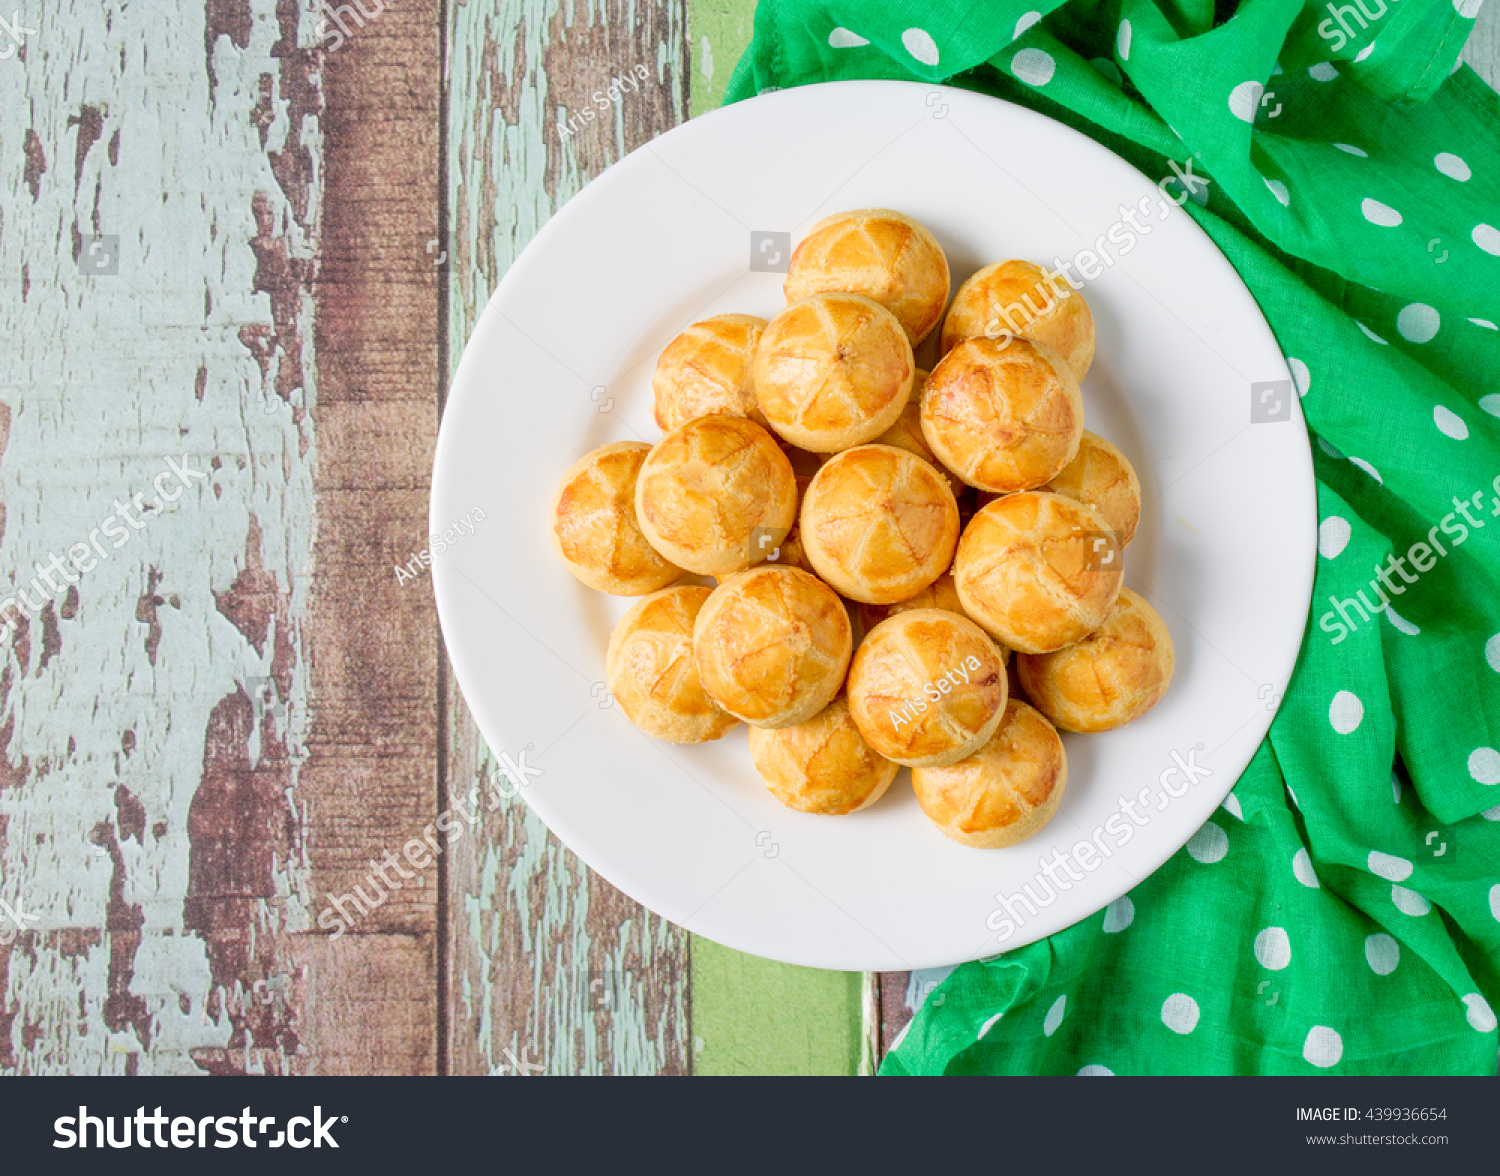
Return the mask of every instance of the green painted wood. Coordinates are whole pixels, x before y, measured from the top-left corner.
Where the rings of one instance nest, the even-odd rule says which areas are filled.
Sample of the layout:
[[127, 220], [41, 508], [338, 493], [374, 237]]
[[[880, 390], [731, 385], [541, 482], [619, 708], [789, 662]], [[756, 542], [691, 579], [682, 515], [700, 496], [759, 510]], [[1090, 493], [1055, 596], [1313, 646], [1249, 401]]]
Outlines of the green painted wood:
[[[546, 0], [457, 1], [449, 5], [448, 221], [451, 228], [448, 345], [453, 365], [494, 284], [547, 218], [605, 166], [687, 117], [686, 28], [681, 0], [613, 0], [584, 4]], [[626, 898], [582, 866], [516, 796], [492, 816], [481, 837], [467, 838], [455, 849], [449, 883], [449, 1069], [456, 1073], [514, 1074], [519, 1062], [552, 1074], [681, 1074], [688, 1071], [687, 934]], [[497, 766], [449, 678], [445, 792], [456, 799], [476, 787], [486, 794]], [[600, 114], [596, 97], [640, 65], [648, 79]], [[586, 123], [577, 116], [592, 103], [596, 116]], [[581, 696], [580, 715], [596, 702]], [[531, 762], [547, 765], [545, 748]]]
[[1481, 10], [1463, 54], [1464, 60], [1473, 68], [1493, 87], [1500, 88], [1500, 7], [1492, 4]]
[[[340, 671], [351, 576], [371, 527], [390, 518], [381, 489], [347, 476], [338, 489], [366, 490], [347, 530], [325, 526], [341, 517], [328, 484], [349, 469], [347, 438], [363, 433], [346, 380], [322, 367], [320, 261], [333, 261], [330, 287], [355, 288], [364, 271], [324, 252], [344, 105], [330, 81], [387, 52], [410, 58], [412, 21], [391, 14], [334, 63], [320, 61], [314, 14], [274, 0], [187, 4], [55, 0], [20, 13], [35, 30], [0, 70], [0, 193], [0, 455], [0, 608], [54, 554], [80, 562], [0, 647], [0, 897], [37, 918], [0, 936], [0, 1071], [26, 1073], [285, 1073], [432, 1069], [435, 905], [410, 890], [337, 944], [314, 925], [319, 892], [384, 842], [390, 822], [427, 816], [433, 795], [411, 764], [421, 729], [420, 711], [384, 708], [377, 681], [350, 685]], [[396, 205], [380, 180], [362, 186], [364, 264], [379, 263]], [[351, 771], [344, 727], [367, 749], [385, 739], [384, 773]], [[386, 721], [382, 731], [343, 704], [353, 692]], [[418, 89], [388, 124], [424, 115]], [[379, 657], [360, 668], [379, 681]], [[178, 484], [171, 463], [195, 472]]]
[[688, 27], [692, 61], [691, 115], [695, 117], [719, 106], [734, 68], [752, 38], [755, 0], [688, 0]]
[[863, 988], [861, 973], [832, 972], [777, 963], [737, 952], [696, 935], [692, 942], [691, 999], [693, 1018], [694, 1073], [701, 1075], [852, 1075], [859, 1072], [866, 1047]]

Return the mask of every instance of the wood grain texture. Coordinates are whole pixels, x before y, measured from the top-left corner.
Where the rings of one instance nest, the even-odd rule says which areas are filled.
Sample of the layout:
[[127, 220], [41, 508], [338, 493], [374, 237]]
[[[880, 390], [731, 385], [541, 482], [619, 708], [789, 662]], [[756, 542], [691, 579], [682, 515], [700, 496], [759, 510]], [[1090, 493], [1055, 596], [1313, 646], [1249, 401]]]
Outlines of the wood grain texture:
[[[4, 187], [28, 206], [0, 231], [6, 335], [25, 342], [3, 358], [3, 584], [28, 584], [32, 563], [91, 539], [118, 497], [144, 502], [100, 561], [24, 622], [4, 652], [0, 813], [0, 896], [20, 897], [41, 922], [0, 949], [0, 1069], [28, 1073], [263, 1073], [432, 1071], [435, 1060], [435, 890], [398, 894], [340, 943], [313, 924], [322, 891], [341, 885], [407, 821], [419, 827], [434, 811], [436, 656], [428, 599], [390, 594], [402, 512], [420, 535], [436, 397], [436, 285], [421, 261], [413, 182], [425, 178], [426, 220], [435, 220], [436, 83], [402, 74], [437, 45], [436, 3], [381, 13], [336, 55], [325, 54], [313, 15], [284, 0], [208, 0], [195, 6], [73, 0], [50, 9], [21, 61], [0, 73], [6, 111], [29, 111], [23, 148], [0, 155]], [[168, 460], [203, 471], [173, 496]]]
[[[482, 837], [466, 838], [453, 854], [450, 893], [450, 1064], [453, 1072], [513, 1074], [534, 1065], [546, 1073], [683, 1073], [688, 1071], [687, 935], [607, 886], [565, 850], [517, 796], [492, 815]], [[608, 164], [687, 116], [685, 16], [679, 0], [570, 4], [503, 0], [497, 4], [456, 3], [450, 8], [449, 183], [451, 242], [449, 349], [455, 363], [480, 309], [507, 266], [551, 213]], [[448, 708], [447, 795], [456, 799], [487, 790], [498, 769], [450, 680], [445, 693]], [[645, 65], [648, 80], [616, 102], [600, 105], [612, 79], [626, 74]], [[586, 107], [596, 111], [591, 122], [578, 117]]]
[[732, 72], [751, 41], [755, 8], [754, 0], [688, 0], [688, 22], [691, 57], [691, 114], [695, 117], [720, 106]]
[[[4, 110], [26, 113], [25, 147], [0, 154], [3, 189], [10, 194], [0, 244], [6, 348], [0, 385], [7, 426], [0, 478], [5, 514], [0, 596], [27, 586], [35, 564], [100, 538], [100, 558], [18, 627], [0, 672], [4, 782], [0, 789], [0, 895], [20, 899], [41, 921], [0, 950], [0, 1069], [28, 1073], [288, 1072], [304, 1068], [314, 1052], [310, 960], [296, 942], [308, 925], [306, 798], [301, 783], [308, 726], [303, 626], [308, 612], [313, 483], [311, 281], [317, 237], [321, 102], [308, 29], [270, 0], [193, 8], [69, 0], [50, 7], [21, 59], [0, 70]], [[139, 493], [140, 503], [119, 540], [103, 544], [102, 518]], [[157, 481], [169, 459], [207, 474]]]
[[1463, 58], [1493, 88], [1500, 88], [1500, 8], [1492, 4], [1481, 9], [1475, 21], [1475, 27], [1464, 49]]
[[[384, 869], [384, 887], [373, 869], [429, 829], [438, 815], [439, 655], [430, 576], [400, 577], [395, 570], [428, 546], [427, 510], [440, 389], [439, 271], [428, 245], [439, 235], [442, 13], [439, 0], [364, 0], [324, 37], [324, 212], [315, 295], [319, 393], [316, 420], [314, 571], [305, 634], [312, 713], [301, 786], [309, 825], [307, 868], [318, 924], [304, 949], [313, 957], [311, 1001], [335, 1032], [319, 1044], [318, 1070], [333, 1073], [431, 1073], [439, 1069], [439, 865], [423, 870]], [[347, 932], [327, 913], [333, 898], [353, 894], [380, 903], [364, 915], [352, 904]]]
[[741, 953], [696, 936], [693, 941], [691, 982], [694, 1040], [694, 1073], [702, 1075], [853, 1075], [859, 1071], [865, 1046], [861, 973], [828, 971], [782, 964]]

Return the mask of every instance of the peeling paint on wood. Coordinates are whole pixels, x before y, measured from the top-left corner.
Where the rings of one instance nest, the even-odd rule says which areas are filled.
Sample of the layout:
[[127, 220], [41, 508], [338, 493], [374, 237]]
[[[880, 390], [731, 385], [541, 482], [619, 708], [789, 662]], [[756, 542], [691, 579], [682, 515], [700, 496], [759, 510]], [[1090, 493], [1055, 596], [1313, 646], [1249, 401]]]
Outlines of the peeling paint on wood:
[[[678, 0], [561, 4], [535, 0], [504, 0], [497, 4], [457, 3], [450, 8], [449, 192], [453, 245], [449, 332], [454, 363], [489, 293], [511, 261], [551, 213], [605, 166], [687, 116], [687, 60], [684, 9]], [[451, 889], [451, 1067], [459, 1073], [508, 1073], [529, 1059], [551, 1073], [682, 1073], [688, 1071], [687, 935], [592, 876], [516, 798], [507, 804], [482, 840], [466, 840], [454, 856]], [[479, 737], [456, 689], [449, 687], [449, 776], [455, 798], [486, 782], [498, 767]], [[647, 66], [649, 81], [599, 117], [564, 136], [566, 120], [638, 63]]]
[[[26, 193], [27, 216], [0, 222], [1, 320], [14, 345], [0, 362], [0, 392], [9, 421], [0, 477], [7, 521], [0, 549], [0, 595], [29, 584], [36, 565], [87, 542], [117, 501], [138, 502], [122, 540], [18, 630], [3, 654], [0, 693], [8, 768], [0, 798], [0, 891], [21, 895], [42, 923], [0, 950], [1, 1068], [24, 1072], [201, 1073], [208, 1053], [234, 1070], [294, 1069], [300, 1048], [293, 1005], [269, 1014], [248, 999], [253, 983], [288, 971], [282, 939], [307, 925], [297, 781], [307, 714], [299, 628], [306, 610], [312, 486], [308, 423], [260, 412], [261, 366], [239, 341], [242, 329], [264, 323], [270, 335], [265, 361], [305, 405], [316, 392], [293, 343], [313, 314], [306, 277], [317, 245], [312, 221], [299, 222], [271, 155], [319, 143], [316, 109], [292, 122], [277, 77], [316, 72], [296, 15], [271, 0], [244, 0], [234, 38], [211, 36], [202, 14], [169, 6], [64, 0], [42, 20], [23, 67], [0, 71], [4, 109], [28, 112], [24, 149], [0, 158], [3, 190]], [[215, 606], [244, 572], [249, 539], [274, 591], [259, 649]], [[276, 722], [251, 705], [244, 682], [277, 673], [287, 694], [290, 721]], [[257, 243], [274, 238], [293, 280], [257, 280]], [[273, 115], [264, 140], [242, 115], [269, 74]], [[197, 471], [169, 504], [169, 458]]]

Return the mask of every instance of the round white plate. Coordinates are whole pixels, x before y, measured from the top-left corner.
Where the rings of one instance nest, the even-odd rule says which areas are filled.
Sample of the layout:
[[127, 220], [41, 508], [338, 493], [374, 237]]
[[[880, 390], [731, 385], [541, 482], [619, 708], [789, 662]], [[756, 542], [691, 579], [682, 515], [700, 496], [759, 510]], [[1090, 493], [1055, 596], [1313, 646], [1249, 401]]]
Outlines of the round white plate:
[[[1214, 814], [1266, 732], [1301, 645], [1316, 550], [1315, 498], [1308, 441], [1286, 363], [1250, 294], [1207, 236], [1177, 207], [1160, 220], [1156, 185], [1102, 146], [1039, 114], [973, 93], [892, 81], [815, 85], [762, 96], [691, 121], [639, 149], [586, 187], [538, 233], [493, 294], [455, 375], [437, 447], [430, 526], [453, 539], [434, 561], [435, 591], [447, 648], [466, 699], [491, 749], [528, 768], [520, 793], [569, 849], [615, 886], [673, 922], [742, 951], [804, 965], [851, 970], [906, 970], [982, 958], [1057, 931], [1107, 905], [1165, 862]], [[634, 730], [602, 684], [610, 627], [634, 601], [607, 597], [576, 583], [551, 550], [549, 501], [565, 468], [594, 447], [624, 439], [656, 440], [649, 379], [658, 352], [688, 323], [732, 310], [771, 317], [784, 305], [780, 274], [750, 268], [785, 264], [784, 245], [830, 212], [870, 206], [894, 207], [923, 221], [944, 245], [957, 283], [987, 262], [1015, 256], [1048, 263], [1088, 248], [1109, 250], [1111, 263], [1083, 287], [1097, 324], [1097, 358], [1083, 385], [1088, 427], [1116, 442], [1138, 469], [1146, 509], [1126, 559], [1126, 582], [1156, 606], [1175, 638], [1176, 676], [1164, 700], [1144, 718], [1114, 733], [1065, 737], [1070, 773], [1059, 814], [1038, 836], [1012, 849], [975, 851], [943, 838], [918, 809], [906, 772], [871, 810], [834, 819], [784, 809], [758, 780], [741, 727], [714, 744], [685, 748], [659, 743]], [[1151, 209], [1150, 230], [1126, 253], [1121, 205]], [[1284, 418], [1252, 425], [1252, 401], [1262, 401]], [[1216, 831], [1206, 830], [1194, 853], [1212, 861]]]

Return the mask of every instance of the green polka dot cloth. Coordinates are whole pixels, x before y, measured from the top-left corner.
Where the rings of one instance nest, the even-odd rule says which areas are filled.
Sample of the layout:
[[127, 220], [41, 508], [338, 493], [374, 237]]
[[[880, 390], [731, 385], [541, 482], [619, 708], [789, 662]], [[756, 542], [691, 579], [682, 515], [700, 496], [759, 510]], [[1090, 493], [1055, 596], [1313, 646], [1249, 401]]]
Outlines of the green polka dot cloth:
[[1496, 1074], [1500, 991], [1500, 118], [1498, 96], [1457, 60], [1481, 0], [1242, 0], [1237, 9], [1203, 0], [1080, 0], [1056, 7], [1034, 0], [761, 0], [752, 44], [730, 83], [731, 102], [773, 87], [855, 78], [913, 79], [979, 90], [1040, 111], [1098, 140], [1151, 176], [1171, 176], [1171, 160], [1209, 178], [1184, 206], [1241, 273], [1284, 349], [1311, 435], [1321, 520], [1314, 597], [1300, 661], [1269, 735], [1221, 810], [1164, 867], [1106, 909], [1048, 939], [954, 970], [930, 994], [880, 1072], [887, 1074]]

